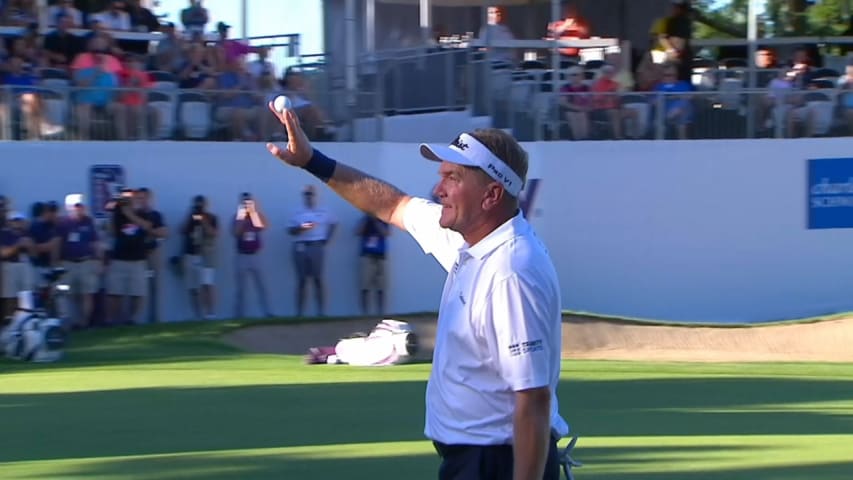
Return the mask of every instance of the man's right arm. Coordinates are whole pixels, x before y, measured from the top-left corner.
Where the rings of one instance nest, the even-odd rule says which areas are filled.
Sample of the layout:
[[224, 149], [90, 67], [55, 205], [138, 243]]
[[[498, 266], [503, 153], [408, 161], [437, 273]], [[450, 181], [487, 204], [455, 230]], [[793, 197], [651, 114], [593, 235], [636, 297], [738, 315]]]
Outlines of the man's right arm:
[[328, 186], [350, 204], [366, 213], [376, 217], [401, 229], [405, 230], [403, 215], [406, 206], [411, 198], [396, 187], [388, 183], [373, 177], [357, 169], [338, 162], [335, 168], [334, 173], [328, 182]]

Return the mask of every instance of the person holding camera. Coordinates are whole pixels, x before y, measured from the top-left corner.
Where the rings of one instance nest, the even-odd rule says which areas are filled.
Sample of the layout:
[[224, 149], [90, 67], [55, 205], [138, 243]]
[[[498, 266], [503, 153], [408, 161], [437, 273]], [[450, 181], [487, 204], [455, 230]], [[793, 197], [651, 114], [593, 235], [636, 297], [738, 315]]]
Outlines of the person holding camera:
[[334, 233], [338, 220], [327, 210], [316, 205], [316, 191], [313, 185], [307, 185], [302, 192], [304, 205], [291, 219], [288, 231], [294, 237], [293, 252], [293, 257], [298, 277], [297, 300], [297, 316], [302, 317], [305, 298], [305, 287], [309, 278], [313, 278], [314, 282], [318, 316], [324, 316], [324, 291], [322, 277], [325, 246]]
[[[139, 315], [142, 305], [142, 300], [147, 291], [147, 266], [146, 261], [148, 254], [146, 240], [155, 227], [148, 213], [139, 208], [132, 189], [123, 189], [118, 199], [111, 205], [112, 216], [108, 225], [109, 235], [113, 240], [111, 255], [106, 281], [106, 288], [109, 299], [109, 324], [133, 324], [141, 322]], [[130, 299], [130, 311], [128, 317], [124, 316], [123, 304], [126, 297]]]
[[214, 311], [215, 295], [214, 284], [215, 250], [218, 233], [218, 221], [216, 216], [207, 210], [207, 202], [205, 196], [197, 195], [193, 200], [190, 213], [183, 223], [181, 230], [184, 240], [184, 271], [188, 276], [190, 300], [196, 318], [215, 319]]
[[244, 314], [243, 306], [246, 277], [251, 275], [259, 296], [264, 315], [268, 317], [272, 316], [267, 297], [267, 291], [257, 256], [262, 247], [261, 233], [268, 228], [267, 218], [258, 207], [257, 203], [250, 193], [246, 192], [241, 195], [240, 204], [232, 227], [237, 246], [235, 318], [242, 318]]

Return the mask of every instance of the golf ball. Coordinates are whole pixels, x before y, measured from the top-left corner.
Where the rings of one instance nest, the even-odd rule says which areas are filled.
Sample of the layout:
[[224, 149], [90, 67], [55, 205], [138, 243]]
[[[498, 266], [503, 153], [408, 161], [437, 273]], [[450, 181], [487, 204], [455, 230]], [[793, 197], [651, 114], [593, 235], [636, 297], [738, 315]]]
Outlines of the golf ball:
[[280, 95], [274, 99], [273, 105], [275, 110], [281, 114], [285, 109], [290, 109], [292, 104], [288, 97], [283, 95]]

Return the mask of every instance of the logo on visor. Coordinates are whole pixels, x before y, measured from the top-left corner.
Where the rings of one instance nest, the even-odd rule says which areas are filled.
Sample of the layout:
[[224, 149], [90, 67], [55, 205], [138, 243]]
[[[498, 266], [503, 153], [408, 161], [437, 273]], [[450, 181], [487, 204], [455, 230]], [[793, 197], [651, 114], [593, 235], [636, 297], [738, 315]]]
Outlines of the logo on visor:
[[496, 178], [504, 182], [508, 186], [512, 186], [512, 180], [509, 178], [504, 176], [504, 174], [496, 169], [496, 167], [490, 162], [487, 167], [490, 172], [494, 174]]
[[461, 150], [465, 150], [469, 148], [469, 145], [465, 143], [461, 140], [461, 137], [457, 137], [452, 143], [451, 145], [455, 146]]

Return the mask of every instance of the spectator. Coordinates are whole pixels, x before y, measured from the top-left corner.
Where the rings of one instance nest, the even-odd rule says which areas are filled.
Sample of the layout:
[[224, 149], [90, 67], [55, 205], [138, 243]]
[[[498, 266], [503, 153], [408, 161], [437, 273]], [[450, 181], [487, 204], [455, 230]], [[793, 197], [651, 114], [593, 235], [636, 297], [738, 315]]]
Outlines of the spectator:
[[104, 70], [117, 76], [121, 73], [123, 67], [118, 58], [111, 53], [109, 46], [109, 40], [103, 37], [98, 36], [85, 40], [88, 50], [77, 55], [72, 62], [71, 66], [72, 74], [80, 70], [90, 68], [100, 64]]
[[853, 136], [853, 62], [852, 62], [845, 66], [845, 74], [838, 78], [839, 98], [844, 116], [847, 122], [849, 134]]
[[387, 284], [386, 261], [387, 243], [386, 239], [390, 234], [390, 229], [388, 224], [370, 215], [365, 215], [359, 224], [356, 232], [360, 239], [361, 307], [364, 315], [369, 315], [369, 296], [371, 291], [375, 291], [377, 315], [385, 315], [385, 292]]
[[756, 76], [756, 85], [759, 86], [766, 85], [774, 80], [777, 75], [777, 70], [780, 66], [774, 50], [769, 47], [761, 47], [756, 50], [755, 64], [758, 69]]
[[324, 316], [324, 293], [323, 282], [324, 248], [333, 235], [337, 225], [337, 220], [328, 210], [317, 207], [315, 187], [308, 185], [303, 191], [304, 207], [298, 211], [291, 219], [288, 231], [294, 237], [293, 252], [293, 258], [298, 280], [298, 285], [296, 294], [297, 316], [303, 316], [306, 284], [309, 279], [313, 279], [314, 283], [318, 316]]
[[762, 99], [759, 108], [758, 124], [763, 125], [765, 129], [769, 129], [773, 127], [779, 119], [787, 118], [787, 112], [790, 106], [787, 101], [793, 87], [791, 77], [786, 70], [781, 69], [776, 72], [776, 77], [769, 81], [766, 87], [769, 91]]
[[146, 246], [147, 252], [146, 261], [149, 274], [149, 289], [151, 309], [150, 313], [152, 323], [159, 323], [161, 314], [160, 285], [162, 260], [160, 253], [160, 244], [166, 237], [168, 232], [163, 219], [162, 213], [153, 207], [153, 193], [147, 188], [140, 188], [135, 193], [135, 198], [138, 206], [150, 221], [152, 229], [148, 233], [146, 240]]
[[211, 90], [215, 88], [217, 83], [216, 71], [206, 54], [208, 53], [203, 45], [195, 44], [191, 44], [188, 49], [186, 61], [179, 71], [178, 78], [180, 88], [193, 88], [205, 90]]
[[0, 24], [11, 26], [28, 26], [34, 24], [38, 25], [39, 19], [38, 11], [35, 0], [9, 0], [5, 10], [5, 14], [3, 20]]
[[114, 56], [121, 57], [124, 53], [122, 49], [107, 29], [105, 24], [98, 17], [94, 17], [89, 21], [90, 31], [87, 35], [83, 37], [87, 45], [90, 40], [96, 38], [103, 41], [105, 49]]
[[82, 38], [75, 35], [69, 30], [73, 27], [73, 21], [72, 17], [63, 14], [58, 16], [57, 21], [57, 29], [45, 36], [44, 47], [50, 67], [68, 69], [75, 57], [84, 51], [84, 47]]
[[786, 127], [788, 136], [797, 136], [801, 131], [804, 136], [809, 137], [814, 134], [815, 120], [815, 113], [806, 101], [804, 91], [810, 88], [810, 84], [814, 78], [814, 71], [812, 67], [812, 60], [806, 48], [802, 47], [794, 51], [793, 65], [787, 73], [793, 91], [785, 97], [788, 105]]
[[237, 40], [229, 39], [228, 36], [231, 26], [223, 22], [218, 22], [217, 27], [217, 31], [219, 35], [219, 47], [224, 51], [225, 61], [227, 63], [236, 60], [242, 62], [244, 56], [250, 53], [258, 53], [262, 47], [253, 47]]
[[183, 236], [184, 250], [184, 271], [188, 276], [188, 286], [192, 308], [197, 319], [214, 319], [215, 291], [215, 271], [216, 241], [218, 234], [218, 217], [207, 210], [207, 202], [204, 196], [198, 194], [194, 199], [189, 213], [183, 223], [181, 230]]
[[676, 128], [679, 139], [688, 139], [687, 127], [692, 123], [693, 114], [692, 101], [690, 97], [674, 94], [689, 92], [693, 90], [692, 84], [678, 78], [678, 68], [677, 64], [667, 63], [662, 66], [662, 78], [659, 84], [656, 86], [655, 91], [664, 93], [664, 112], [666, 124]]
[[665, 47], [667, 61], [676, 65], [678, 81], [691, 82], [693, 52], [691, 44], [692, 34], [692, 25], [690, 0], [672, 0], [672, 13], [666, 20], [663, 34], [660, 39], [661, 44]]
[[103, 259], [97, 228], [93, 220], [87, 213], [81, 195], [71, 195], [66, 200], [66, 216], [59, 221], [57, 231], [60, 241], [60, 258], [67, 273], [65, 278], [70, 288], [70, 297], [74, 306], [71, 310], [71, 320], [72, 328], [87, 328], [92, 316], [94, 304], [94, 295], [98, 289], [98, 278], [102, 271]]
[[310, 99], [310, 86], [304, 75], [297, 69], [290, 67], [285, 72], [282, 82], [284, 92], [292, 102], [292, 108], [297, 114], [304, 130], [311, 140], [322, 140], [330, 138], [329, 123], [323, 110]]
[[23, 66], [24, 62], [20, 57], [14, 56], [9, 59], [9, 71], [5, 76], [4, 82], [21, 110], [26, 128], [27, 134], [30, 139], [37, 139], [44, 135], [50, 136], [60, 132], [61, 127], [50, 125], [44, 118], [44, 103], [38, 94], [37, 81], [34, 75], [25, 71]]
[[[547, 28], [548, 32], [547, 39], [573, 40], [586, 39], [590, 37], [590, 29], [589, 24], [586, 19], [579, 14], [575, 5], [568, 3], [564, 3], [563, 10], [563, 19], [557, 21], [549, 24]], [[576, 47], [565, 47], [558, 50], [568, 60], [575, 61], [579, 59], [580, 53], [580, 49]]]
[[157, 69], [170, 72], [178, 73], [183, 65], [184, 61], [183, 50], [184, 52], [184, 40], [176, 34], [174, 23], [169, 22], [164, 25], [162, 31], [164, 36], [159, 40], [155, 49], [154, 60]]
[[83, 16], [79, 9], [74, 7], [72, 0], [58, 0], [57, 4], [49, 7], [48, 12], [47, 25], [50, 27], [56, 27], [61, 25], [63, 17], [68, 17], [67, 28], [82, 28], [84, 24], [83, 21]]
[[127, 129], [127, 139], [146, 139], [149, 125], [152, 131], [157, 131], [160, 120], [155, 109], [149, 105], [146, 96], [153, 83], [150, 76], [144, 68], [143, 60], [137, 56], [129, 56], [120, 75], [120, 86], [129, 90], [121, 91], [120, 98], [121, 109], [126, 116], [125, 122]]
[[43, 298], [47, 285], [44, 280], [44, 274], [48, 273], [50, 269], [58, 264], [60, 240], [57, 233], [58, 212], [59, 208], [57, 202], [49, 202], [45, 204], [39, 204], [39, 208], [33, 212], [33, 220], [30, 225], [29, 235], [33, 242], [31, 261], [35, 274], [34, 283], [39, 291], [39, 296]]
[[217, 93], [218, 99], [215, 117], [217, 121], [229, 127], [232, 140], [254, 140], [254, 135], [249, 127], [257, 120], [261, 104], [253, 92], [254, 88], [252, 81], [245, 69], [244, 65], [235, 59], [228, 61], [226, 70], [219, 75], [217, 89], [222, 91]]
[[158, 32], [161, 28], [160, 23], [155, 15], [149, 9], [142, 6], [139, 0], [126, 0], [126, 7], [130, 20], [131, 29], [138, 32]]
[[181, 23], [183, 24], [186, 31], [192, 33], [204, 33], [205, 27], [209, 20], [208, 10], [202, 6], [202, 0], [190, 0], [190, 6], [181, 11]]
[[106, 10], [94, 15], [93, 18], [98, 20], [101, 25], [107, 30], [114, 31], [130, 31], [132, 26], [130, 16], [125, 10], [125, 4], [123, 0], [112, 0], [108, 5]]
[[[111, 59], [117, 62], [115, 58], [101, 51], [92, 55], [94, 63], [90, 66], [75, 71], [74, 82], [81, 90], [76, 93], [76, 116], [78, 132], [82, 139], [88, 140], [91, 134], [90, 130], [93, 111], [108, 114], [114, 122], [117, 137], [122, 140], [127, 136], [125, 106], [116, 101], [117, 97], [116, 88], [120, 86], [118, 75], [112, 71], [116, 68], [111, 65]], [[120, 63], [117, 71], [121, 71]]]
[[38, 69], [47, 66], [47, 59], [41, 46], [42, 42], [36, 26], [29, 26], [23, 36], [15, 38], [12, 42], [12, 46], [10, 54], [13, 56], [17, 56], [24, 60], [23, 68], [29, 73], [35, 74]]
[[12, 316], [17, 306], [18, 293], [32, 294], [33, 286], [32, 271], [27, 263], [27, 255], [31, 254], [33, 243], [27, 232], [27, 223], [24, 215], [18, 212], [9, 212], [7, 216], [7, 222], [0, 231], [0, 263], [2, 263], [2, 286], [1, 290], [4, 307], [3, 311], [4, 317]]
[[636, 72], [636, 82], [635, 91], [648, 92], [653, 91], [661, 80], [662, 76], [662, 69], [660, 65], [654, 62], [650, 53], [645, 53], [639, 63]]
[[[146, 259], [147, 253], [146, 240], [153, 227], [148, 215], [135, 204], [132, 189], [123, 189], [119, 199], [113, 206], [112, 217], [109, 224], [109, 232], [113, 240], [110, 263], [107, 276], [107, 293], [109, 297], [109, 324], [133, 324], [141, 322], [139, 314], [146, 291]], [[130, 300], [130, 311], [126, 315], [123, 306], [125, 298]]]
[[267, 318], [272, 316], [268, 301], [267, 292], [260, 262], [257, 256], [263, 245], [262, 240], [262, 232], [267, 229], [269, 224], [265, 216], [250, 193], [246, 192], [241, 195], [240, 204], [232, 228], [236, 243], [237, 250], [235, 318], [242, 318], [244, 314], [244, 308], [245, 284], [248, 276], [252, 276], [264, 314]]
[[[490, 42], [499, 41], [510, 41], [515, 39], [514, 35], [505, 23], [506, 17], [506, 11], [505, 7], [499, 6], [489, 6], [487, 10], [487, 24], [482, 26], [478, 35], [478, 39], [485, 43], [488, 36]], [[512, 48], [494, 48], [490, 58], [494, 61], [503, 62], [511, 64], [515, 64], [517, 56]]]
[[559, 100], [561, 106], [565, 112], [566, 118], [574, 140], [583, 140], [589, 138], [589, 113], [591, 106], [591, 99], [588, 93], [590, 89], [584, 82], [584, 73], [582, 68], [576, 66], [569, 69], [567, 73], [568, 83], [561, 88], [561, 93]]
[[274, 75], [274, 65], [268, 60], [269, 48], [267, 47], [262, 47], [257, 51], [258, 58], [247, 65], [246, 69], [253, 79], [257, 82], [262, 76], [269, 75]]
[[614, 79], [616, 70], [614, 66], [608, 64], [602, 66], [600, 70], [600, 75], [593, 83], [590, 90], [593, 92], [590, 116], [590, 120], [594, 122], [603, 122], [609, 124], [614, 139], [623, 139], [622, 124], [627, 112], [634, 112], [632, 111], [622, 111], [619, 94], [622, 90], [621, 85]]

